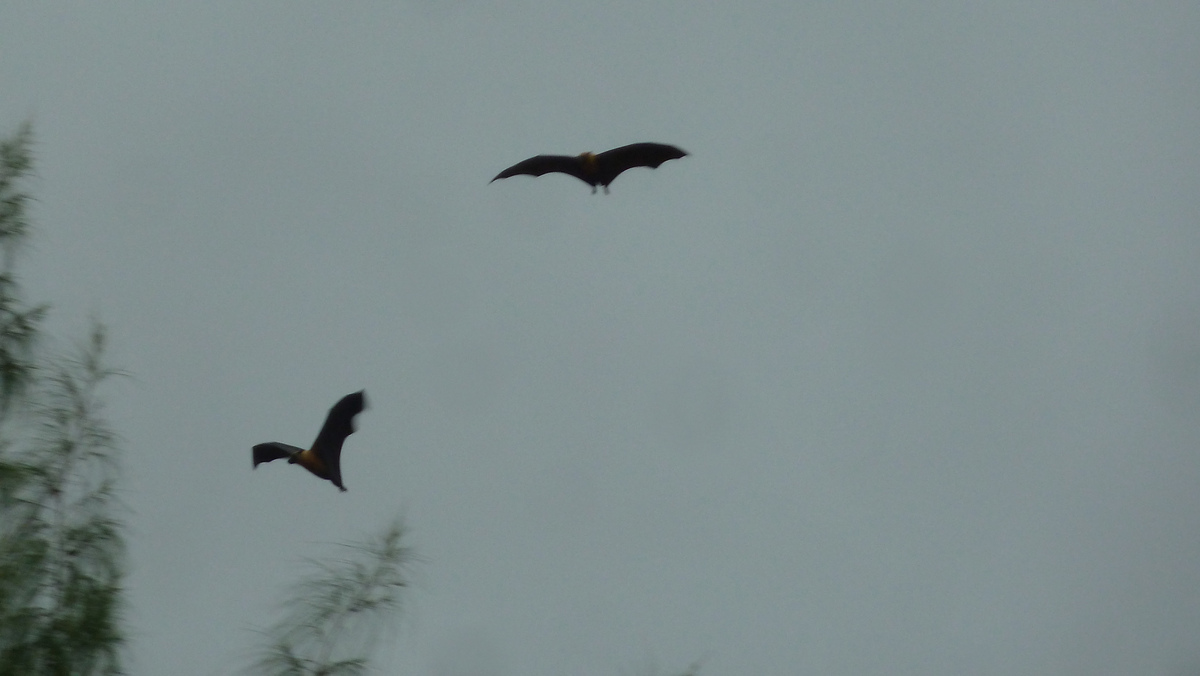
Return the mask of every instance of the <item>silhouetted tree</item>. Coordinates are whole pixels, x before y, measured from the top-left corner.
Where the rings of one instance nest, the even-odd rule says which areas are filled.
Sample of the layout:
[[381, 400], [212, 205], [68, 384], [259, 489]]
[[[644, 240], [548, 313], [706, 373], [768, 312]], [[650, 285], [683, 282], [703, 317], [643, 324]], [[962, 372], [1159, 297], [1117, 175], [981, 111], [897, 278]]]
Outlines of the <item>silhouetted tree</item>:
[[379, 535], [364, 542], [340, 545], [349, 553], [349, 557], [326, 562], [313, 561], [315, 570], [294, 585], [282, 607], [282, 618], [266, 633], [271, 641], [253, 667], [253, 672], [270, 676], [346, 676], [364, 674], [379, 639], [392, 627], [401, 607], [401, 591], [409, 585], [406, 575], [413, 558], [411, 550], [401, 542], [405, 531], [402, 521], [397, 518]]
[[120, 673], [123, 637], [120, 628], [124, 548], [114, 487], [117, 476], [114, 436], [103, 417], [99, 388], [115, 373], [103, 364], [104, 332], [98, 324], [73, 358], [42, 359], [35, 349], [45, 306], [27, 307], [22, 303], [13, 271], [16, 253], [29, 227], [24, 210], [29, 199], [19, 182], [31, 169], [29, 125], [24, 125], [13, 138], [0, 143], [0, 424], [0, 676], [106, 676]]

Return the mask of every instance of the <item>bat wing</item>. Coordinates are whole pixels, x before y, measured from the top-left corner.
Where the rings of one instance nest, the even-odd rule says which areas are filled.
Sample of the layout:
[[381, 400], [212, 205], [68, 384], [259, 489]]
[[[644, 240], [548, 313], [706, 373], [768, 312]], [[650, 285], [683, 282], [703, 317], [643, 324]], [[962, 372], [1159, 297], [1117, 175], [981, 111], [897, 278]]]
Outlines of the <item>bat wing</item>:
[[492, 181], [518, 175], [541, 176], [548, 173], [558, 172], [571, 175], [592, 185], [592, 181], [585, 175], [582, 160], [578, 157], [555, 155], [539, 155], [520, 162], [500, 172]]
[[635, 143], [610, 150], [596, 155], [596, 179], [599, 184], [606, 186], [625, 170], [636, 167], [656, 168], [668, 160], [679, 159], [689, 154], [678, 147], [656, 143]]
[[366, 408], [365, 391], [360, 391], [345, 396], [331, 408], [324, 424], [314, 442], [312, 450], [322, 463], [330, 481], [343, 490], [340, 469], [340, 455], [345, 439], [355, 431], [354, 417]]
[[256, 445], [252, 448], [253, 463], [253, 467], [257, 467], [259, 463], [270, 462], [279, 459], [292, 457], [299, 453], [303, 452], [303, 449], [278, 442], [269, 442]]

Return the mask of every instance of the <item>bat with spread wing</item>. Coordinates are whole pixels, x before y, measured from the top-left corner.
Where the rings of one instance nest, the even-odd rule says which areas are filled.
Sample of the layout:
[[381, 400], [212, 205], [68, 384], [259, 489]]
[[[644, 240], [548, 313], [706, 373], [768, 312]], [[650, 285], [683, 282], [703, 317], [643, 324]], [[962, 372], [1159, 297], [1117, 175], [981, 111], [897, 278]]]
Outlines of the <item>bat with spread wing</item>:
[[277, 442], [262, 443], [253, 447], [253, 467], [265, 462], [286, 458], [290, 464], [298, 464], [320, 478], [330, 481], [344, 493], [347, 489], [343, 486], [340, 468], [340, 456], [344, 440], [355, 431], [354, 417], [366, 408], [365, 391], [359, 391], [345, 396], [331, 408], [325, 422], [310, 449], [304, 449]]
[[597, 186], [603, 186], [605, 194], [609, 193], [609, 184], [625, 170], [636, 167], [656, 168], [668, 160], [679, 159], [689, 154], [674, 146], [655, 143], [636, 143], [596, 154], [587, 151], [577, 156], [541, 155], [527, 159], [500, 172], [492, 181], [522, 174], [536, 176], [557, 172], [573, 176], [592, 186], [592, 194], [596, 193]]

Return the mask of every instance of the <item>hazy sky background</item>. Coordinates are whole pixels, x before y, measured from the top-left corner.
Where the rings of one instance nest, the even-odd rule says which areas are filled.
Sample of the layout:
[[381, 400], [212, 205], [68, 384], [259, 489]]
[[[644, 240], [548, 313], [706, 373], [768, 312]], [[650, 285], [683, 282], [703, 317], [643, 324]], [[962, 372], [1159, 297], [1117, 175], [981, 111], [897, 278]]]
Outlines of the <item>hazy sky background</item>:
[[[705, 676], [1046, 674], [1194, 676], [1200, 672], [1200, 11], [1198, 2], [813, 3], [797, 2], [35, 2], [10, 0], [0, 7], [0, 134], [32, 119], [36, 134], [36, 232], [22, 267], [28, 297], [53, 303], [52, 330], [81, 337], [92, 314], [110, 327], [113, 362], [136, 376], [110, 390], [111, 416], [125, 439], [126, 501], [130, 508], [132, 673], [213, 676], [241, 667], [287, 584], [330, 543], [370, 535], [403, 511], [422, 562], [396, 643], [381, 656], [381, 673], [472, 676], [663, 676], [702, 658]], [[679, 144], [691, 157], [621, 175], [607, 197], [564, 175], [487, 182], [501, 169], [534, 154], [597, 151], [640, 140]], [[364, 387], [370, 403], [344, 453], [345, 494], [291, 466], [250, 467], [250, 446], [267, 440], [307, 445], [337, 398]]]

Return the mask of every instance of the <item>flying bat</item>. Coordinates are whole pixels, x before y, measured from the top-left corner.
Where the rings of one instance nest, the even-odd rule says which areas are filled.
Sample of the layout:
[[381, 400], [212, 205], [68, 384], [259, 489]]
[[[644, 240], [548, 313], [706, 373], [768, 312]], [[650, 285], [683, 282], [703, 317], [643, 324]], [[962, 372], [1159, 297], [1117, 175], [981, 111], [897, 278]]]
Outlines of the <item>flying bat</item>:
[[365, 391], [359, 391], [345, 396], [331, 408], [326, 419], [311, 448], [307, 450], [277, 442], [262, 443], [253, 447], [253, 468], [262, 463], [287, 457], [289, 464], [298, 464], [320, 478], [330, 481], [344, 493], [347, 489], [343, 486], [340, 468], [340, 456], [344, 440], [355, 431], [353, 420], [365, 407]]
[[597, 186], [603, 186], [605, 194], [609, 194], [609, 184], [620, 174], [630, 168], [645, 166], [654, 169], [669, 160], [685, 157], [688, 153], [674, 146], [655, 143], [636, 143], [596, 154], [587, 151], [577, 156], [541, 155], [527, 159], [500, 172], [492, 181], [522, 174], [536, 176], [554, 172], [564, 173], [575, 177], [592, 186], [592, 194], [596, 193]]

